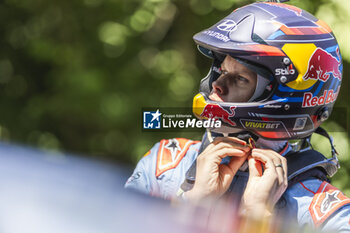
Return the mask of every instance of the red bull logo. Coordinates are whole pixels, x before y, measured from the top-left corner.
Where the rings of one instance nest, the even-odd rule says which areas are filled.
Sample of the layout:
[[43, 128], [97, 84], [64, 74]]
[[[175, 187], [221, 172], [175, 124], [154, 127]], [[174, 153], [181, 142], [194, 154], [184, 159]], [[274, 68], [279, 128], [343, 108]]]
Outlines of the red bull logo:
[[302, 105], [303, 108], [310, 107], [332, 103], [336, 101], [340, 88], [339, 86], [338, 88], [335, 92], [333, 89], [327, 90], [324, 91], [322, 96], [314, 96], [313, 93], [309, 92], [304, 93], [304, 95]]
[[[319, 80], [323, 82], [326, 82], [329, 78], [332, 72], [333, 76], [341, 81], [342, 75], [339, 69], [341, 64], [341, 62], [336, 59], [336, 58], [326, 51], [320, 48], [317, 48], [310, 58], [308, 65], [308, 69], [303, 78], [305, 80], [311, 79], [314, 80]], [[337, 52], [339, 52], [338, 49]]]
[[233, 126], [236, 126], [236, 123], [229, 118], [232, 117], [235, 115], [235, 111], [233, 110], [237, 107], [231, 106], [229, 111], [226, 110], [221, 106], [217, 104], [207, 104], [204, 108], [203, 112], [202, 112], [201, 116], [204, 117], [211, 119], [212, 118], [217, 119], [221, 119], [222, 121], [227, 123]]

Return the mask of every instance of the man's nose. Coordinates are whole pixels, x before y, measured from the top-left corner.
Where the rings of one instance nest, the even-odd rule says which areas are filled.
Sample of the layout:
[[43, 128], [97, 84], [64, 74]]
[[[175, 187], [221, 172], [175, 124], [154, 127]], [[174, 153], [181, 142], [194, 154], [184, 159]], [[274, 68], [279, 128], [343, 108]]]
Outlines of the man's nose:
[[222, 76], [220, 76], [217, 80], [212, 83], [212, 87], [214, 91], [220, 95], [226, 95], [228, 91], [228, 81], [229, 83], [228, 77]]

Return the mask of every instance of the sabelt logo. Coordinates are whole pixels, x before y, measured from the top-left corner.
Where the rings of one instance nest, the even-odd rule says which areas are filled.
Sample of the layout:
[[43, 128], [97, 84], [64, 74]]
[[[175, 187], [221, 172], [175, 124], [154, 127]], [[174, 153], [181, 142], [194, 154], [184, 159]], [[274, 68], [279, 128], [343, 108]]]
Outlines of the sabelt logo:
[[230, 19], [226, 20], [225, 20], [217, 26], [218, 29], [222, 31], [231, 32], [236, 30], [237, 26], [236, 22], [232, 20], [228, 20]]
[[322, 105], [332, 103], [336, 100], [338, 94], [340, 89], [340, 87], [339, 86], [337, 90], [335, 93], [333, 89], [327, 90], [324, 91], [322, 96], [312, 96], [314, 95], [310, 92], [308, 92], [304, 93], [304, 95], [302, 105], [303, 108], [309, 107], [313, 107], [318, 105]]
[[325, 82], [329, 79], [330, 75], [330, 73], [332, 73], [334, 77], [340, 80], [341, 80], [342, 76], [342, 75], [339, 69], [341, 64], [341, 62], [339, 61], [329, 53], [321, 48], [317, 48], [310, 58], [308, 65], [308, 69], [303, 78], [304, 80], [308, 80], [310, 79], [315, 80], [319, 80], [323, 82]]

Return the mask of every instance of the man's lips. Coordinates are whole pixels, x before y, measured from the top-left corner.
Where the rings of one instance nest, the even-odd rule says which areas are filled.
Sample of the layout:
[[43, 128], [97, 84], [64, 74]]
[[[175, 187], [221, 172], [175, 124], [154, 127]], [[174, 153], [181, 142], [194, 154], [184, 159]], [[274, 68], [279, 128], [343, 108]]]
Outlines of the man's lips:
[[209, 96], [209, 99], [215, 101], [220, 102], [224, 102], [224, 100], [215, 92], [211, 92]]

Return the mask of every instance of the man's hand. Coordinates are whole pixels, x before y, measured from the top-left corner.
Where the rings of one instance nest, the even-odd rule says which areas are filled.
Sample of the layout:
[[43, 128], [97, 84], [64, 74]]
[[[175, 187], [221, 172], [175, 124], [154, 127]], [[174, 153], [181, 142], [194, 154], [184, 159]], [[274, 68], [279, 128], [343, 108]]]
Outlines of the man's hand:
[[[209, 196], [217, 198], [226, 192], [230, 185], [237, 171], [242, 165], [247, 158], [251, 149], [246, 144], [246, 142], [234, 137], [218, 137], [197, 157], [196, 178], [194, 188], [185, 193], [186, 198], [193, 201], [198, 201]], [[231, 156], [232, 158], [228, 164], [220, 164], [222, 160], [225, 156]]]
[[[264, 149], [252, 149], [251, 155], [248, 159], [249, 169], [249, 179], [242, 200], [242, 210], [246, 215], [257, 219], [265, 216], [271, 214], [275, 205], [285, 191], [288, 185], [287, 172], [287, 160], [279, 154], [272, 150]], [[262, 173], [262, 167], [263, 166], [264, 170]]]

